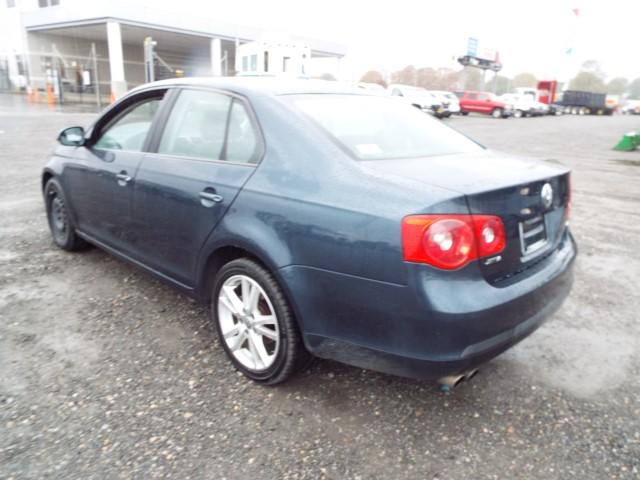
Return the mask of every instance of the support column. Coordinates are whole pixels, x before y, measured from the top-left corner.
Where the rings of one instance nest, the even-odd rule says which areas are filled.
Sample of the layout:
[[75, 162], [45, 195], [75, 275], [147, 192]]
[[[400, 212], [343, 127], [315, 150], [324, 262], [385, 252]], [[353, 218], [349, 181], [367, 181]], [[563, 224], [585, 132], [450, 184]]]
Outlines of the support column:
[[26, 85], [25, 79], [20, 79], [19, 75], [17, 63], [17, 55], [14, 49], [14, 52], [8, 55], [8, 73], [10, 84], [11, 90], [18, 90]]
[[211, 70], [213, 76], [222, 76], [222, 62], [221, 41], [219, 38], [215, 38], [211, 40], [210, 48], [211, 64]]
[[107, 37], [109, 58], [109, 62], [111, 85], [111, 98], [117, 99], [126, 93], [127, 87], [125, 79], [123, 53], [121, 29], [120, 24], [116, 22], [107, 22]]

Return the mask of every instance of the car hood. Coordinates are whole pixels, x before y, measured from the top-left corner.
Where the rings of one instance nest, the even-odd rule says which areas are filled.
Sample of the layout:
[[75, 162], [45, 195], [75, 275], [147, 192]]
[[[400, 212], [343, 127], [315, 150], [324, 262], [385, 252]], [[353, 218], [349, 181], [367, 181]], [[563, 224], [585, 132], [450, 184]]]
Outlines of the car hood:
[[552, 160], [544, 161], [525, 159], [502, 153], [486, 150], [478, 152], [405, 159], [361, 161], [363, 167], [389, 177], [395, 176], [405, 178], [468, 195], [549, 178], [567, 173], [568, 169]]

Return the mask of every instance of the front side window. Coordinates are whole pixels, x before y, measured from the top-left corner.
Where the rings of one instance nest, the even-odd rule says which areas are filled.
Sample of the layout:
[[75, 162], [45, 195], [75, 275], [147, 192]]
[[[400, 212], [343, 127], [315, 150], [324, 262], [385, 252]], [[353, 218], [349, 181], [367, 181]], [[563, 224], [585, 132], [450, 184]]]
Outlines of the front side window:
[[154, 117], [160, 105], [162, 96], [145, 99], [127, 108], [117, 115], [101, 128], [99, 137], [94, 146], [99, 149], [121, 150], [132, 151], [142, 151], [146, 137], [151, 126]]
[[425, 157], [482, 151], [482, 147], [458, 132], [412, 106], [385, 97], [357, 95], [323, 95], [291, 95], [294, 105], [309, 117], [355, 157], [360, 160], [378, 160]]

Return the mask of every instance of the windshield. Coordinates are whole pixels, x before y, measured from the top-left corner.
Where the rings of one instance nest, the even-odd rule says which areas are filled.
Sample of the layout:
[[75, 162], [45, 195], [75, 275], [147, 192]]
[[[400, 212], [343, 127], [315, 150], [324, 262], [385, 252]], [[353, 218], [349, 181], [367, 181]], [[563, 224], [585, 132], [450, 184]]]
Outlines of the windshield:
[[368, 96], [320, 94], [316, 95], [293, 95], [293, 103], [355, 157], [360, 160], [376, 160], [423, 157], [481, 151], [482, 147], [456, 131], [414, 107], [389, 98]]

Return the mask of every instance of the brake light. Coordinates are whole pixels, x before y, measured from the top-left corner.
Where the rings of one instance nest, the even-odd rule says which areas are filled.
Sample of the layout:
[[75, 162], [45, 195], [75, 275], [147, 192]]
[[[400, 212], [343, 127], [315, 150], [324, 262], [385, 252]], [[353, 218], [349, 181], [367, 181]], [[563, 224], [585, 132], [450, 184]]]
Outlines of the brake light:
[[506, 244], [504, 226], [500, 218], [495, 216], [472, 216], [477, 244], [478, 252], [478, 257], [484, 257], [493, 255], [502, 251]]
[[422, 263], [426, 263], [439, 268], [450, 270], [456, 269], [461, 267], [474, 259], [497, 254], [504, 249], [506, 242], [504, 227], [500, 217], [485, 215], [468, 215], [452, 214], [450, 215], [412, 215], [404, 218], [402, 224], [402, 237], [403, 257], [405, 261]]

